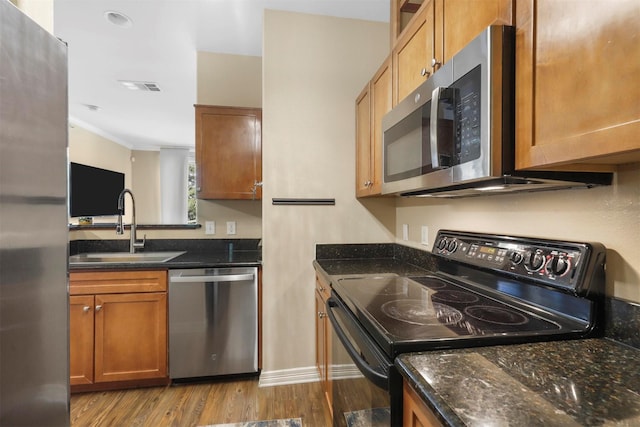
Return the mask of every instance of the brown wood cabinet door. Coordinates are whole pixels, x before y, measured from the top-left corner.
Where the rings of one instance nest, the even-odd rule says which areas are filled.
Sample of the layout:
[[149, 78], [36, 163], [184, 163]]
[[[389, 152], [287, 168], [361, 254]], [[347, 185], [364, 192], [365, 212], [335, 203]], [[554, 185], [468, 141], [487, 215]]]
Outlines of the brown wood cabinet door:
[[428, 78], [433, 71], [431, 61], [435, 57], [434, 50], [434, 0], [430, 0], [416, 15], [397, 41], [392, 53], [393, 57], [393, 78], [395, 86], [394, 95], [394, 106], [398, 103]]
[[94, 380], [94, 298], [91, 294], [81, 296], [70, 296], [70, 310], [69, 325], [70, 347], [70, 385], [85, 384], [92, 384]]
[[361, 197], [369, 195], [369, 191], [371, 184], [371, 180], [372, 172], [371, 168], [372, 164], [371, 155], [371, 105], [370, 86], [368, 83], [356, 100], [356, 196]]
[[436, 21], [442, 18], [442, 48], [444, 63], [449, 60], [487, 27], [494, 24], [512, 25], [514, 21], [514, 16], [513, 0], [436, 0]]
[[315, 323], [316, 325], [316, 363], [320, 377], [321, 383], [326, 393], [327, 369], [326, 358], [327, 354], [326, 350], [326, 313], [325, 302], [320, 292], [316, 291], [315, 295], [316, 315]]
[[380, 195], [382, 190], [381, 186], [382, 182], [382, 142], [383, 138], [382, 129], [382, 117], [392, 109], [392, 79], [391, 56], [382, 65], [374, 76], [371, 83], [371, 104], [372, 110], [371, 115], [372, 119], [371, 142], [371, 178], [372, 184], [369, 189], [370, 195]]
[[167, 377], [167, 306], [166, 293], [135, 293], [133, 294], [115, 294], [95, 295], [95, 381], [100, 382], [157, 378]]
[[261, 199], [262, 192], [260, 184], [262, 180], [261, 159], [261, 109], [202, 106], [196, 106], [196, 153], [197, 197], [203, 199]]
[[429, 410], [416, 393], [404, 380], [403, 382], [403, 427], [441, 427], [442, 425], [433, 413]]
[[640, 3], [636, 0], [595, 0], [589, 1], [523, 0], [517, 2], [516, 17], [516, 124], [516, 168], [543, 169], [550, 166], [580, 163], [623, 163], [640, 160], [640, 20]]

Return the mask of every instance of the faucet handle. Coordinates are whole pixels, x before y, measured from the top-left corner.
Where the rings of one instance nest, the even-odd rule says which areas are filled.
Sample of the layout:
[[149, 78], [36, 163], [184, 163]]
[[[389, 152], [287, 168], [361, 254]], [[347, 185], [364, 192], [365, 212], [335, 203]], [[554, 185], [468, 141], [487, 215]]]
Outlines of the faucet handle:
[[146, 235], [147, 234], [143, 235], [143, 239], [142, 240], [138, 240], [133, 243], [134, 247], [137, 248], [144, 248], [144, 247], [146, 240]]

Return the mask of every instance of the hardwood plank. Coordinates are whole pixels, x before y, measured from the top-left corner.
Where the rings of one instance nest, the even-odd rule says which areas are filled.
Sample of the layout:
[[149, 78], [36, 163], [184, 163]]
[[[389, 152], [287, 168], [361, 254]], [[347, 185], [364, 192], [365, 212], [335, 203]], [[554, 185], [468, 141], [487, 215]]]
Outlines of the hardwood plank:
[[228, 381], [220, 381], [198, 384], [182, 384], [173, 386], [144, 388], [116, 391], [106, 391], [71, 395], [71, 426], [81, 426], [104, 427], [117, 425], [141, 427], [160, 426], [194, 427], [210, 424], [244, 422], [285, 418], [301, 418], [305, 427], [325, 427], [331, 425], [331, 420], [321, 387], [319, 383], [311, 383], [259, 388], [257, 378]]

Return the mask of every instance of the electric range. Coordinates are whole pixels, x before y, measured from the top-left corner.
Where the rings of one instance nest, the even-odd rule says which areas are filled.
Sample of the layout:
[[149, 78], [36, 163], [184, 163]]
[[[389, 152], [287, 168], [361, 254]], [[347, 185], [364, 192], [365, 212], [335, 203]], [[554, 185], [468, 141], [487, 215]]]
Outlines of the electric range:
[[[604, 301], [604, 267], [606, 250], [600, 243], [585, 243], [441, 230], [438, 234], [432, 252], [436, 259], [437, 270], [421, 276], [399, 276], [394, 274], [356, 275], [334, 278], [327, 310], [335, 334], [334, 347], [344, 349], [367, 382], [388, 393], [389, 412], [361, 412], [369, 424], [376, 425], [374, 419], [380, 419], [380, 425], [401, 425], [401, 380], [393, 365], [396, 355], [409, 352], [550, 340], [585, 338], [601, 333]], [[350, 425], [342, 422], [342, 412], [354, 413], [342, 404], [344, 386], [334, 387], [334, 425]], [[374, 401], [383, 402], [375, 390], [368, 392]], [[360, 384], [357, 389], [361, 392], [365, 388]]]

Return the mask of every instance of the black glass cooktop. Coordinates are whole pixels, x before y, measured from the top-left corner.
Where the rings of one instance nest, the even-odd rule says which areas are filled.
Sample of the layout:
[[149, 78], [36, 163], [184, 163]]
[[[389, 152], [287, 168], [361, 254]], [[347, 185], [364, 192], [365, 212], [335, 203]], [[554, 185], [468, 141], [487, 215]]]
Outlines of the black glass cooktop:
[[339, 279], [334, 287], [335, 291], [375, 339], [390, 353], [424, 350], [460, 346], [491, 344], [483, 340], [502, 341], [509, 337], [556, 333], [562, 329], [562, 325], [526, 310], [515, 303], [511, 304], [435, 276], [416, 277], [375, 276], [346, 278]]

